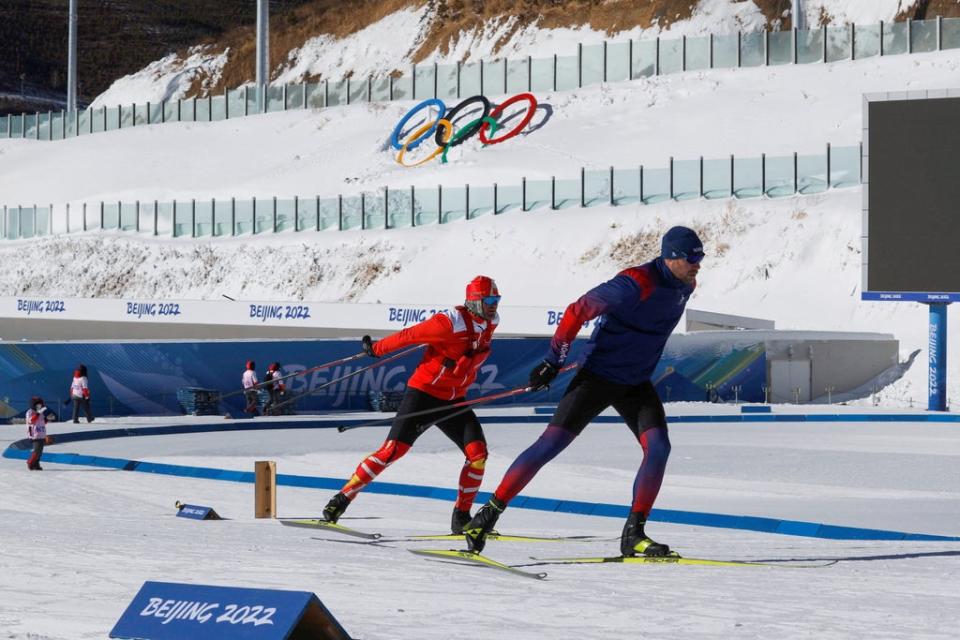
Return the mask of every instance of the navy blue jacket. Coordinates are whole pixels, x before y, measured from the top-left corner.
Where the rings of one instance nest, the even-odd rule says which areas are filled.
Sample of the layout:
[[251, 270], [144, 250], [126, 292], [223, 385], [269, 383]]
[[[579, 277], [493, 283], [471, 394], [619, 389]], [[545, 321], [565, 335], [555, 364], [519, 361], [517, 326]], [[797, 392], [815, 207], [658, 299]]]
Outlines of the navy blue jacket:
[[660, 257], [651, 262], [624, 270], [612, 279], [592, 289], [568, 306], [551, 342], [550, 350], [545, 359], [554, 365], [562, 366], [569, 352], [570, 345], [585, 322], [600, 317], [585, 349], [582, 368], [613, 382], [634, 385], [650, 379], [661, 356], [669, 336], [679, 321], [695, 286], [686, 285], [672, 274]]

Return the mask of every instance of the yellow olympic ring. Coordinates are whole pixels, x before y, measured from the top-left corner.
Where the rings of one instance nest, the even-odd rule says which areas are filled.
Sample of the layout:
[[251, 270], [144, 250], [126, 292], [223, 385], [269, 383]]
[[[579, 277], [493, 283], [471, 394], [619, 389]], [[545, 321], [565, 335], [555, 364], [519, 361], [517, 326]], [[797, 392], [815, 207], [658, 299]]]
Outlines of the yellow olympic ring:
[[419, 129], [410, 135], [404, 143], [398, 154], [396, 161], [401, 165], [405, 167], [415, 167], [427, 163], [446, 150], [446, 144], [450, 139], [453, 132], [453, 126], [447, 119], [442, 119], [437, 122], [437, 127], [441, 127], [445, 129], [444, 146], [440, 146], [431, 154], [425, 158], [413, 164], [407, 164], [403, 162], [403, 158], [409, 144], [434, 126], [432, 122], [426, 123]]

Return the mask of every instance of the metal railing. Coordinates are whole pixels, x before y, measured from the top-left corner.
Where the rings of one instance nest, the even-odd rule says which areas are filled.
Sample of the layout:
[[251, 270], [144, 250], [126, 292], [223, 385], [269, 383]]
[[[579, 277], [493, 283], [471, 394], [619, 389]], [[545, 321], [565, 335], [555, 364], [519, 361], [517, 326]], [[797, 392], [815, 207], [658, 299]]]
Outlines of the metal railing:
[[[929, 20], [840, 26], [797, 31], [767, 31], [662, 39], [615, 41], [592, 45], [578, 45], [576, 55], [512, 60], [500, 59], [472, 63], [413, 65], [409, 74], [398, 78], [387, 77], [277, 85], [268, 87], [264, 108], [266, 112], [328, 107], [355, 103], [433, 98], [452, 99], [480, 94], [492, 96], [522, 91], [563, 91], [603, 82], [615, 82], [693, 70], [833, 62], [850, 59], [960, 48], [960, 18], [938, 18]], [[143, 125], [171, 122], [211, 122], [259, 113], [256, 87], [248, 85], [215, 96], [93, 109], [0, 116], [0, 137], [25, 138], [50, 141]]]
[[596, 169], [581, 168], [578, 178], [525, 179], [511, 185], [413, 187], [330, 197], [196, 199], [168, 201], [101, 202], [87, 206], [3, 206], [1, 236], [9, 240], [100, 229], [173, 237], [213, 237], [285, 232], [413, 227], [518, 211], [611, 205], [648, 204], [671, 200], [776, 197], [818, 193], [831, 189], [858, 186], [861, 178], [861, 146], [833, 147], [828, 144], [823, 154], [746, 157], [682, 160], [669, 159], [667, 166]]

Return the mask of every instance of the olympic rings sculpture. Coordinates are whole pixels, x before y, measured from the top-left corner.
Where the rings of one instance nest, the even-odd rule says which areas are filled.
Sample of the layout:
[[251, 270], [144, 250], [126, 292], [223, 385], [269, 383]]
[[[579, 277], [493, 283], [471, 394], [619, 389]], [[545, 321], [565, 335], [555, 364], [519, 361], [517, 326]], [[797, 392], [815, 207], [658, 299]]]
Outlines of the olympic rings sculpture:
[[[516, 136], [527, 127], [535, 114], [538, 104], [536, 98], [530, 93], [520, 93], [509, 98], [494, 107], [486, 97], [478, 95], [467, 98], [448, 110], [444, 102], [436, 98], [424, 100], [415, 106], [397, 123], [390, 137], [391, 146], [399, 151], [396, 161], [404, 167], [416, 167], [431, 161], [439, 155], [442, 163], [447, 163], [447, 151], [476, 135], [486, 145], [499, 144]], [[529, 102], [527, 112], [517, 125], [497, 138], [496, 133], [501, 126], [497, 119], [507, 107], [522, 101]], [[403, 128], [418, 112], [432, 106], [437, 107], [438, 115], [434, 121], [426, 123], [414, 131], [402, 143], [400, 138]], [[409, 165], [403, 161], [406, 153], [415, 149], [432, 135], [437, 149], [423, 159]], [[482, 104], [482, 115], [469, 121], [454, 132], [453, 120], [466, 107], [476, 103]]]

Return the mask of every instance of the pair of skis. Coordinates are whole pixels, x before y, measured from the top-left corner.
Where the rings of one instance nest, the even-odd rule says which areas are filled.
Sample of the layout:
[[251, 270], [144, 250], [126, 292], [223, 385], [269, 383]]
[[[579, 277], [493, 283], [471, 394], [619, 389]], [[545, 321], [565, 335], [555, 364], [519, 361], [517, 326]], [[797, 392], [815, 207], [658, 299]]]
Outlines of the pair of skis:
[[[661, 564], [730, 567], [818, 568], [835, 564], [835, 561], [799, 564], [795, 563], [705, 559], [683, 557], [673, 551], [670, 555], [658, 557], [639, 556], [633, 557], [616, 556], [612, 557], [594, 556], [574, 557], [530, 558], [533, 562], [526, 566], [553, 564]], [[484, 566], [515, 575], [541, 580], [547, 577], [547, 572], [527, 571], [516, 566], [511, 566], [484, 555], [470, 551], [435, 549], [407, 549], [413, 554], [446, 561]], [[368, 533], [319, 519], [298, 519], [294, 520], [280, 520], [284, 525], [326, 530], [375, 542], [399, 541], [404, 542], [447, 540], [463, 540], [463, 535], [448, 534], [407, 536], [388, 540], [378, 533]], [[491, 533], [487, 539], [508, 542], [566, 542], [596, 539], [592, 536], [550, 537], [511, 535]]]

